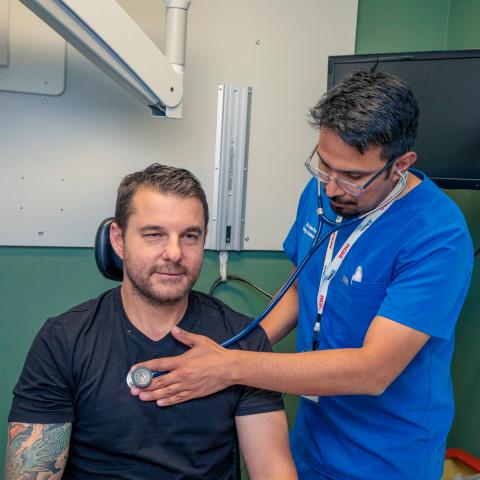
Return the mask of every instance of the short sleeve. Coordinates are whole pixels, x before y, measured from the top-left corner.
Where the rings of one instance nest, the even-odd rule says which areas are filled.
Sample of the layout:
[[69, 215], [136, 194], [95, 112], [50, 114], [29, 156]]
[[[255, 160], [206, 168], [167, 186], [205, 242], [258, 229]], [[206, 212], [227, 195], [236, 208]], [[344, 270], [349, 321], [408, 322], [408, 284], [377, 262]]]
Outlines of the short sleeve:
[[286, 255], [296, 266], [297, 264], [297, 260], [298, 256], [297, 254], [298, 250], [297, 245], [297, 226], [295, 221], [292, 226], [283, 243], [283, 248]]
[[386, 296], [377, 314], [435, 337], [450, 339], [468, 290], [473, 266], [473, 247], [466, 228], [458, 225], [457, 227], [436, 229], [425, 227], [412, 238], [406, 240], [399, 256], [393, 280], [387, 289]]
[[[283, 410], [284, 406], [281, 393], [248, 387], [244, 387], [244, 391], [237, 405], [235, 416], [240, 416], [249, 415], [274, 411]], [[255, 351], [272, 352], [271, 345], [263, 328], [259, 326], [252, 331], [247, 337], [247, 349], [251, 351]]]
[[19, 379], [13, 391], [14, 397], [9, 417], [9, 422], [36, 423], [57, 423], [70, 422], [74, 420], [73, 392], [72, 377], [70, 372], [71, 356], [68, 352], [68, 345], [63, 325], [57, 320], [53, 319], [47, 321], [35, 338], [29, 352]]

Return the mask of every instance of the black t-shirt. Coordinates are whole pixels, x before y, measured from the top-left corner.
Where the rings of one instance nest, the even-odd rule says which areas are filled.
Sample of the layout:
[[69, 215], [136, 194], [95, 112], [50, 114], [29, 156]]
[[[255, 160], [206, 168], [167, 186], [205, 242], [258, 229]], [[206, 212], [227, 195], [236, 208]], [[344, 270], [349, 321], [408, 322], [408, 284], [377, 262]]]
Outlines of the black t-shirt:
[[[236, 416], [268, 412], [283, 409], [280, 394], [237, 385], [207, 397], [164, 408], [158, 408], [154, 402], [143, 402], [131, 395], [125, 381], [129, 369], [134, 364], [154, 358], [181, 354], [188, 348], [169, 335], [158, 341], [153, 341], [136, 329], [126, 316], [121, 300], [120, 289], [116, 288], [47, 321], [34, 340], [19, 380], [14, 389], [14, 399], [9, 418], [9, 422], [40, 423], [54, 423], [73, 422], [69, 456], [63, 479], [230, 479]], [[179, 326], [187, 331], [205, 335], [220, 343], [237, 333], [249, 323], [250, 319], [234, 311], [215, 298], [191, 291], [187, 310]], [[248, 336], [237, 343], [234, 348], [259, 351], [271, 351], [269, 342], [262, 328], [256, 328]]]

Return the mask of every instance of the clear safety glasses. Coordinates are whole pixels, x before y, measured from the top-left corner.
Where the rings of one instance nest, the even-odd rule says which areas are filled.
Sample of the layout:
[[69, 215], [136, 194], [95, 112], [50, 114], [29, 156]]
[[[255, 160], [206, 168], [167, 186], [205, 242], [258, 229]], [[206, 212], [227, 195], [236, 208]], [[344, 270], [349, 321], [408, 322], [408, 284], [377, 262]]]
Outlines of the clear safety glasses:
[[360, 196], [367, 187], [372, 183], [384, 172], [392, 165], [395, 160], [395, 158], [387, 162], [381, 169], [374, 173], [372, 177], [368, 181], [362, 185], [358, 185], [352, 182], [335, 177], [320, 169], [312, 165], [313, 158], [317, 155], [318, 163], [320, 160], [318, 153], [318, 146], [317, 144], [308, 157], [305, 162], [305, 166], [311, 175], [315, 176], [320, 182], [326, 185], [332, 180], [334, 180], [337, 186], [343, 190], [346, 193], [355, 197]]

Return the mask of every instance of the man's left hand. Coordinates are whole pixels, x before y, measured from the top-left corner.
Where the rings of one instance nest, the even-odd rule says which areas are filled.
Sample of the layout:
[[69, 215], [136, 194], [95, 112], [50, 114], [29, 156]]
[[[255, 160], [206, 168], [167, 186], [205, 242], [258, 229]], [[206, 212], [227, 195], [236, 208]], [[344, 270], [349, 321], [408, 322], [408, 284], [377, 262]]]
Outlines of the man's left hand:
[[230, 368], [234, 360], [235, 350], [227, 350], [207, 337], [187, 332], [177, 327], [173, 327], [171, 333], [177, 340], [190, 347], [190, 350], [179, 356], [154, 359], [140, 364], [134, 365], [132, 369], [143, 365], [154, 371], [167, 371], [168, 373], [153, 379], [151, 385], [145, 388], [131, 387], [131, 394], [137, 396], [143, 401], [156, 401], [157, 405], [161, 407], [168, 406], [212, 394], [233, 384]]

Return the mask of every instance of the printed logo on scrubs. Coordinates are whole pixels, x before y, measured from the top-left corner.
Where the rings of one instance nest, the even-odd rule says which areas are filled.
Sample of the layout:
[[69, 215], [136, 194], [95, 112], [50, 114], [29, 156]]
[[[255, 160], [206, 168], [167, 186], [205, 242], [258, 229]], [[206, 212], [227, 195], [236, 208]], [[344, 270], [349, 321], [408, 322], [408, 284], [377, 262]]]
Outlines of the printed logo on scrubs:
[[303, 233], [304, 233], [313, 239], [314, 238], [317, 231], [318, 230], [314, 227], [308, 222], [303, 226]]

